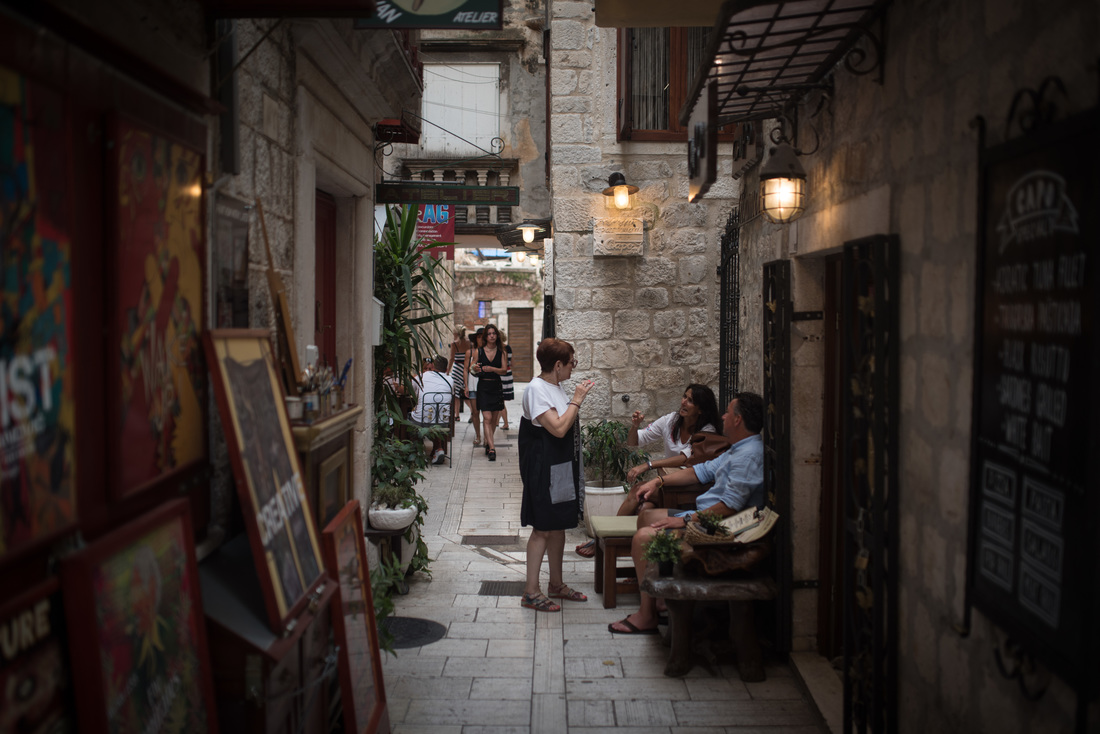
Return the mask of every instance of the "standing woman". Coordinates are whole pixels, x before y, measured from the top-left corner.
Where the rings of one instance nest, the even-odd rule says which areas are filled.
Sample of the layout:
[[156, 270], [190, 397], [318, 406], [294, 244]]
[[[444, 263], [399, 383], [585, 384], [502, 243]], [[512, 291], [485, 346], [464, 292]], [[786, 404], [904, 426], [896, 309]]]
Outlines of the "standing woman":
[[513, 365], [513, 354], [511, 346], [507, 344], [507, 336], [505, 332], [500, 331], [500, 338], [505, 354], [507, 372], [502, 377], [503, 398], [505, 403], [502, 413], [503, 424], [502, 428], [506, 431], [510, 429], [508, 417], [507, 404], [508, 401], [514, 400], [514, 383], [512, 371]]
[[479, 328], [470, 339], [470, 348], [465, 357], [465, 379], [467, 403], [471, 410], [470, 422], [474, 425], [475, 435], [473, 446], [477, 447], [482, 444], [481, 435], [481, 424], [476, 399], [476, 392], [477, 382], [474, 378], [477, 374], [473, 371], [478, 351], [483, 343], [484, 328]]
[[495, 432], [500, 414], [504, 406], [503, 389], [501, 379], [506, 370], [504, 355], [504, 351], [501, 347], [499, 331], [495, 325], [490, 324], [485, 327], [483, 346], [478, 350], [476, 360], [471, 368], [478, 376], [477, 407], [481, 412], [486, 455], [489, 461], [496, 461], [495, 440]]
[[465, 365], [466, 355], [470, 348], [470, 343], [466, 336], [464, 326], [454, 329], [454, 339], [451, 344], [447, 372], [451, 375], [454, 385], [454, 415], [458, 416], [461, 410], [463, 402], [466, 398]]
[[556, 612], [562, 608], [541, 592], [539, 579], [543, 555], [548, 556], [549, 574], [549, 597], [581, 602], [588, 600], [585, 595], [570, 588], [563, 580], [563, 560], [566, 529], [576, 527], [579, 515], [579, 494], [581, 481], [580, 454], [580, 429], [577, 420], [581, 404], [595, 383], [587, 379], [576, 386], [572, 400], [568, 399], [561, 383], [569, 378], [576, 364], [573, 347], [566, 341], [548, 337], [540, 342], [536, 355], [542, 373], [528, 384], [523, 397], [523, 412], [519, 432], [519, 457], [523, 491], [521, 509], [521, 525], [534, 527], [527, 545], [525, 590], [520, 605], [537, 611]]

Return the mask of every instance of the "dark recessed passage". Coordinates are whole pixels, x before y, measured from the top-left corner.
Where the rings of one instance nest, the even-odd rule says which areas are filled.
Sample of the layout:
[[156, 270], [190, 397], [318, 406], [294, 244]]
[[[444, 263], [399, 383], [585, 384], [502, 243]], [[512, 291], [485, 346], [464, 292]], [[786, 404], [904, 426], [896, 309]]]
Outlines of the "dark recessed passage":
[[524, 593], [525, 585], [525, 581], [489, 581], [483, 580], [478, 595], [483, 596], [520, 596]]
[[427, 619], [404, 617], [387, 617], [382, 622], [382, 627], [394, 636], [393, 649], [407, 649], [427, 645], [435, 642], [444, 637], [446, 633], [446, 627], [439, 623]]
[[462, 544], [466, 545], [489, 546], [507, 546], [516, 545], [520, 542], [517, 536], [475, 535], [463, 536]]

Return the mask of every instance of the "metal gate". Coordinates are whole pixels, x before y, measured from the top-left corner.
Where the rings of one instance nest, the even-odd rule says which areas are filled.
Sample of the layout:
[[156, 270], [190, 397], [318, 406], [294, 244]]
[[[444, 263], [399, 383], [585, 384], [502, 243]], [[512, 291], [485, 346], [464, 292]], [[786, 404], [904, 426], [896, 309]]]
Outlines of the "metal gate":
[[844, 731], [897, 732], [898, 554], [898, 352], [899, 250], [897, 236], [877, 236], [845, 243], [843, 254], [841, 348], [843, 352], [842, 382], [846, 385], [846, 407], [841, 455], [845, 501], [844, 610]]
[[765, 406], [763, 439], [765, 448], [765, 487], [768, 493], [768, 502], [781, 517], [775, 531], [774, 572], [779, 591], [775, 613], [775, 641], [777, 650], [783, 653], [790, 652], [792, 636], [792, 601], [793, 573], [791, 543], [791, 445], [790, 426], [791, 404], [791, 336], [790, 327], [792, 312], [791, 285], [791, 265], [789, 259], [766, 263], [763, 268], [763, 395]]
[[720, 287], [720, 344], [719, 367], [719, 407], [724, 409], [738, 389], [739, 351], [740, 347], [739, 308], [740, 303], [739, 250], [740, 216], [736, 208], [730, 212], [721, 241], [721, 258], [718, 268]]

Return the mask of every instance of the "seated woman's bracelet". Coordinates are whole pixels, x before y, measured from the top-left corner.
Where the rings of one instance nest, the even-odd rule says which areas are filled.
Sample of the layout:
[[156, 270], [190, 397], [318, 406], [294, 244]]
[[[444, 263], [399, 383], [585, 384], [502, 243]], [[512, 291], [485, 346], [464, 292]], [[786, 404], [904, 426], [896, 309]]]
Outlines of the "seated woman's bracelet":
[[581, 407], [580, 403], [575, 402], [573, 401], [569, 401], [568, 405], [574, 405], [579, 408]]

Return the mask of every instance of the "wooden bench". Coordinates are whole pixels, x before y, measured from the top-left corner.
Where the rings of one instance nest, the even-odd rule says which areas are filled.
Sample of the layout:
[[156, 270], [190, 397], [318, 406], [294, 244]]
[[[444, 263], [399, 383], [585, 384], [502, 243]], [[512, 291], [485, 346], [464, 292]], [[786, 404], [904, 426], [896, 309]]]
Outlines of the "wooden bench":
[[618, 559], [622, 557], [630, 558], [632, 541], [637, 525], [637, 516], [596, 516], [589, 519], [596, 542], [596, 552], [594, 560], [594, 582], [595, 592], [603, 594], [603, 608], [614, 608], [617, 604], [617, 596], [619, 592], [628, 593], [638, 588], [618, 579], [633, 577], [637, 574], [633, 566], [619, 568]]
[[663, 577], [658, 575], [657, 563], [650, 563], [641, 585], [642, 590], [654, 597], [665, 599], [668, 610], [669, 622], [668, 640], [671, 648], [664, 672], [665, 676], [678, 677], [686, 675], [694, 666], [691, 635], [694, 606], [697, 601], [725, 601], [729, 603], [730, 623], [729, 634], [736, 651], [738, 668], [741, 680], [748, 682], [765, 680], [761, 649], [756, 635], [752, 602], [772, 599], [778, 594], [774, 580], [766, 575], [753, 575], [735, 578], [700, 576], [684, 576], [681, 563], [677, 565], [673, 576]]

